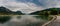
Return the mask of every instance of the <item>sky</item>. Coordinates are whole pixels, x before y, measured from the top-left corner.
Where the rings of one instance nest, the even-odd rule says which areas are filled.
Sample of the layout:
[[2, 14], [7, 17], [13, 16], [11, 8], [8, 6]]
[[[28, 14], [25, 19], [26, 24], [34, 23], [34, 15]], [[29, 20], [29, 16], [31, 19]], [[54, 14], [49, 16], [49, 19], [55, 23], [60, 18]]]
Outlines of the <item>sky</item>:
[[0, 0], [0, 6], [2, 6], [6, 7], [12, 11], [22, 11], [24, 13], [28, 13], [26, 14], [36, 11], [43, 10], [49, 8], [57, 7], [58, 9], [60, 6], [60, 0]]

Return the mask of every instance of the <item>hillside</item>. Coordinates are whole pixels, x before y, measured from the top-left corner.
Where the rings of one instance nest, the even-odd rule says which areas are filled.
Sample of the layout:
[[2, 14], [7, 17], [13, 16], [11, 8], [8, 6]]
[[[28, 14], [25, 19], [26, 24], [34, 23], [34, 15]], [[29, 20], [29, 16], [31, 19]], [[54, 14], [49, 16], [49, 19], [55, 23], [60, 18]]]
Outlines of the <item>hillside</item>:
[[48, 9], [43, 10], [39, 11], [37, 11], [29, 14], [32, 15], [56, 15], [60, 14], [60, 8], [50, 8]]
[[21, 15], [24, 14], [20, 11], [18, 11], [14, 12], [5, 7], [1, 6], [0, 9], [0, 15]]

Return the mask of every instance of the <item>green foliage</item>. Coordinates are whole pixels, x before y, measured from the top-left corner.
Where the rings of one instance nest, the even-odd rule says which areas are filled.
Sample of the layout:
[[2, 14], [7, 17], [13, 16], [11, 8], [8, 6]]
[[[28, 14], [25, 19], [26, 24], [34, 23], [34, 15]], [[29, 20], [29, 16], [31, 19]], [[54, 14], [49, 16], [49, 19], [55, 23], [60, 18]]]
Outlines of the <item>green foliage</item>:
[[20, 11], [14, 12], [5, 7], [1, 6], [3, 7], [0, 7], [0, 15], [21, 15], [24, 14]]
[[44, 10], [38, 11], [31, 13], [31, 14], [35, 15], [33, 14], [42, 15], [56, 15], [60, 14], [60, 8], [51, 8], [47, 9]]

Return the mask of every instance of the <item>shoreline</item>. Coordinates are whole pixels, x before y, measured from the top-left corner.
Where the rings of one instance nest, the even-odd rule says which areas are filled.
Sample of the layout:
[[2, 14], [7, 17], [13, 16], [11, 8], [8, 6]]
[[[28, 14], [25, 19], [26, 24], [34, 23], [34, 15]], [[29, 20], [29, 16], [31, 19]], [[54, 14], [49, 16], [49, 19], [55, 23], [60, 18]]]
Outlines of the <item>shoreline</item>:
[[42, 25], [42, 26], [46, 26], [51, 23], [57, 19], [57, 16], [56, 15], [51, 17], [53, 17], [53, 19], [49, 21]]

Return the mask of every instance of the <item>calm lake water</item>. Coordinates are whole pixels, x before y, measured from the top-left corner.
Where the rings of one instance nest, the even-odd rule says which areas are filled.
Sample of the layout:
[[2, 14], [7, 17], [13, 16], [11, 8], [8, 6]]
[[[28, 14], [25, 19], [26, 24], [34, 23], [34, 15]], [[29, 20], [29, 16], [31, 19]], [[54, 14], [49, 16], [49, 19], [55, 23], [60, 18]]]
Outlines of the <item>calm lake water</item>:
[[43, 16], [33, 15], [22, 15], [18, 16], [0, 16], [0, 26], [40, 26], [46, 22], [48, 22], [49, 21], [47, 16]]

